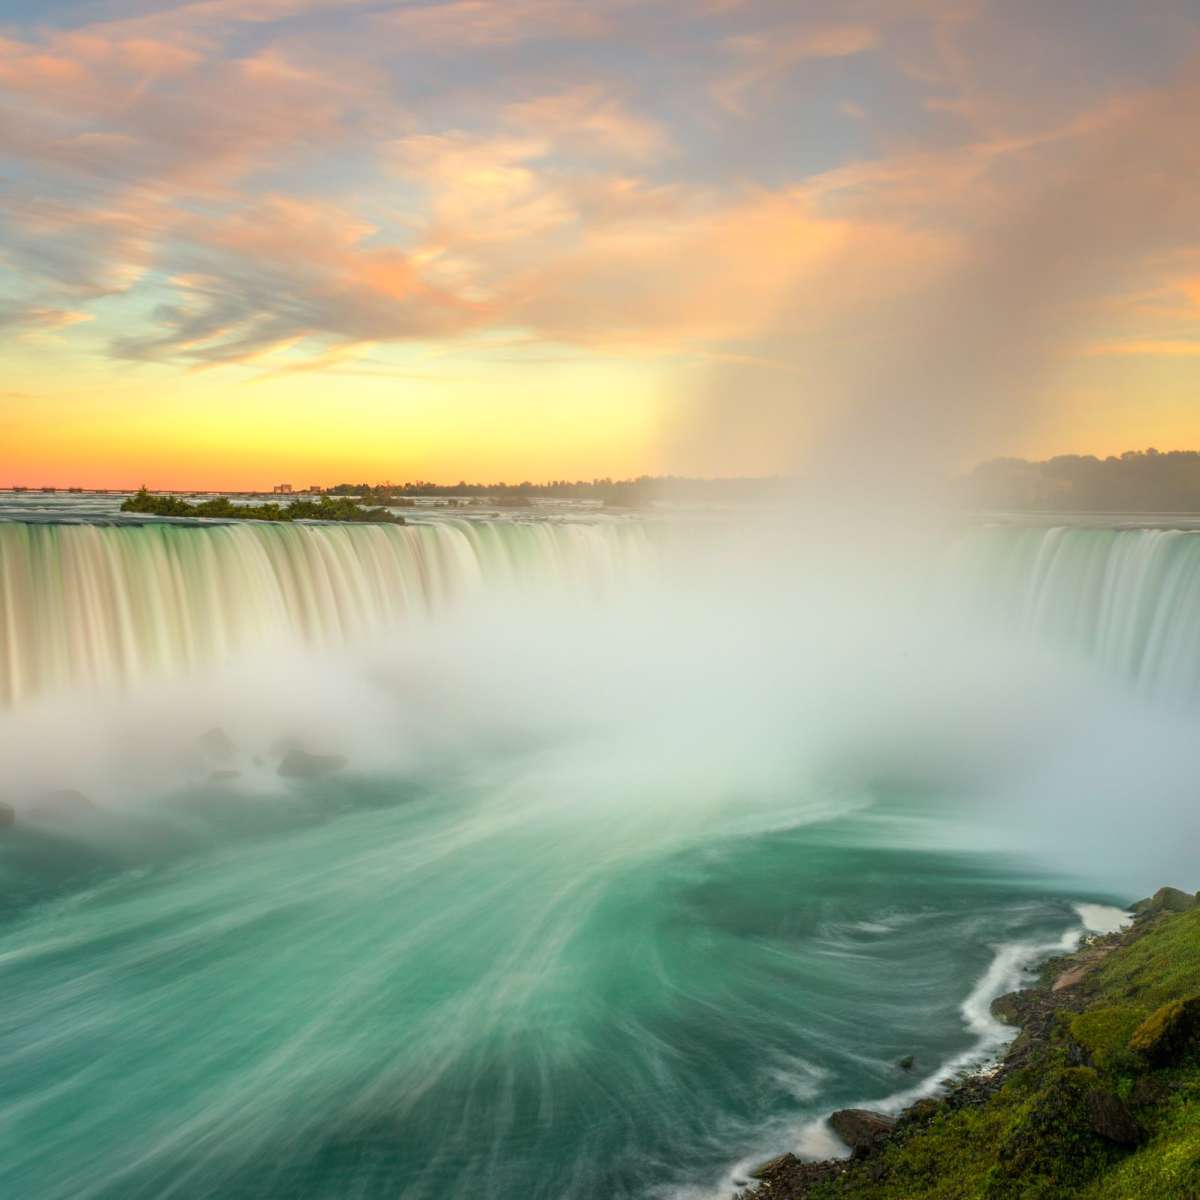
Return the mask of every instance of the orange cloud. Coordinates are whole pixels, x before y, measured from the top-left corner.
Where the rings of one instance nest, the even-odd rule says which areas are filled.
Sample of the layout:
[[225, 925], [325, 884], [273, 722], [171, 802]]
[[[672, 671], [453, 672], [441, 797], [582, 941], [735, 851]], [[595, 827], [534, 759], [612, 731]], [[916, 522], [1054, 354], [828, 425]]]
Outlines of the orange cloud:
[[1132, 339], [1091, 343], [1084, 349], [1089, 356], [1143, 356], [1177, 358], [1200, 357], [1200, 340], [1168, 339]]
[[595, 151], [636, 162], [645, 162], [670, 153], [672, 146], [670, 138], [662, 125], [632, 112], [617, 98], [599, 84], [577, 86], [567, 90], [508, 105], [504, 111], [505, 119], [512, 124], [547, 139], [559, 149], [570, 153]]

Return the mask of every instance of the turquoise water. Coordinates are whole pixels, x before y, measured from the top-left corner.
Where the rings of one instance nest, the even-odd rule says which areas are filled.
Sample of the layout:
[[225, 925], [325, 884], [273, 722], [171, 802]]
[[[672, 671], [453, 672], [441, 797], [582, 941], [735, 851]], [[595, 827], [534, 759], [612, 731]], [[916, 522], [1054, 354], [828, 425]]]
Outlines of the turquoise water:
[[[0, 926], [1, 1186], [4, 1194], [43, 1198], [258, 1197], [617, 1197], [719, 1187], [734, 1159], [790, 1144], [807, 1122], [835, 1106], [899, 1092], [981, 1041], [959, 1009], [1002, 945], [1051, 943], [1079, 921], [1063, 893], [1005, 861], [920, 848], [922, 816], [884, 822], [870, 812], [739, 837], [720, 827], [662, 830], [628, 809], [592, 822], [523, 809], [450, 780], [349, 779], [306, 787], [251, 817], [230, 793], [191, 791], [149, 818], [95, 818], [88, 849], [31, 832], [3, 843], [6, 881], [24, 880], [25, 897]], [[912, 1077], [893, 1064], [910, 1053], [919, 1061]]]

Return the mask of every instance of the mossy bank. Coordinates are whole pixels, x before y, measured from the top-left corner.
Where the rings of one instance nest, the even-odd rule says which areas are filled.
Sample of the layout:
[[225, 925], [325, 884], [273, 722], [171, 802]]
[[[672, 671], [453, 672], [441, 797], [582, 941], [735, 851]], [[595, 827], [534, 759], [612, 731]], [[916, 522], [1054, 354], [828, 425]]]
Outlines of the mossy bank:
[[997, 999], [993, 1011], [1020, 1030], [997, 1070], [964, 1080], [941, 1098], [922, 1100], [905, 1112], [890, 1132], [861, 1143], [850, 1160], [805, 1164], [786, 1154], [755, 1172], [758, 1183], [742, 1194], [744, 1200], [1029, 1200], [1200, 1200], [1200, 906], [1187, 894], [1166, 888], [1141, 905], [1132, 928], [1089, 940], [1076, 953], [1047, 963], [1036, 987]]

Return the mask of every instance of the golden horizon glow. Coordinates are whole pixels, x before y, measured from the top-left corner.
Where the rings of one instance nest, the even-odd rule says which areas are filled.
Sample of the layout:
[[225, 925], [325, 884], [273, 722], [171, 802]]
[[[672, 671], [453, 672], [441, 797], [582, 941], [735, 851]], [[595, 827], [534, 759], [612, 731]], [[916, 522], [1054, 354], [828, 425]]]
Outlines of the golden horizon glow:
[[1200, 446], [1200, 149], [1200, 19], [1168, 0], [1098, 18], [1084, 0], [1065, 0], [1054, 19], [1006, 14], [1003, 6], [879, 0], [840, 20], [808, 0], [396, 0], [273, 0], [269, 2], [102, 0], [52, 26], [31, 0], [0, 35], [1, 148], [7, 159], [0, 294], [0, 485], [249, 489], [361, 480], [532, 480], [649, 474], [764, 475], [799, 469], [825, 445], [925, 456], [946, 472], [1001, 453], [1027, 456]]

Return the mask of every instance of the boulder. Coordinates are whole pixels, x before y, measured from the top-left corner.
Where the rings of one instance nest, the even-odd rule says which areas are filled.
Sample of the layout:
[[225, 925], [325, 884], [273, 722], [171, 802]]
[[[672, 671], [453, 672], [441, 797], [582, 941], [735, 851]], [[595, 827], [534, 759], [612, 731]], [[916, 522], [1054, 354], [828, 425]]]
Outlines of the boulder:
[[11, 826], [15, 824], [16, 818], [15, 810], [7, 804], [0, 802], [0, 828]]
[[231, 759], [236, 753], [236, 745], [226, 732], [220, 727], [214, 727], [206, 732], [197, 740], [197, 744], [204, 754], [213, 759], [224, 761]]
[[859, 1156], [867, 1154], [881, 1141], [891, 1134], [897, 1123], [896, 1118], [870, 1110], [860, 1109], [836, 1110], [829, 1118], [830, 1124], [837, 1136]]
[[73, 789], [62, 789], [47, 792], [36, 797], [29, 809], [30, 816], [39, 819], [59, 820], [94, 814], [97, 810], [96, 805], [82, 793]]
[[1130, 1036], [1129, 1047], [1153, 1067], [1173, 1066], [1200, 1042], [1200, 995], [1164, 1004], [1143, 1021]]
[[1153, 896], [1137, 902], [1131, 907], [1136, 917], [1144, 917], [1165, 912], [1185, 912], [1195, 907], [1197, 903], [1197, 896], [1173, 887], [1161, 887]]
[[[1091, 1093], [1104, 1091], [1098, 1074], [1091, 1068], [1064, 1068], [1045, 1075], [1045, 1084], [1019, 1109], [996, 1151], [996, 1164], [982, 1193], [989, 1200], [1023, 1200], [1025, 1196], [1066, 1197], [1080, 1195], [1095, 1172], [1097, 1161], [1112, 1145], [1094, 1130]], [[1028, 1188], [1031, 1180], [1054, 1180], [1054, 1190]]]
[[349, 761], [342, 755], [316, 755], [294, 747], [287, 750], [278, 768], [278, 774], [284, 778], [301, 779], [313, 779], [324, 778], [345, 768]]
[[1142, 1139], [1141, 1130], [1129, 1109], [1116, 1094], [1102, 1089], [1093, 1089], [1086, 1094], [1086, 1107], [1089, 1125], [1092, 1131], [1106, 1140], [1125, 1147], [1136, 1147]]
[[1091, 972], [1115, 947], [1111, 943], [1089, 947], [1063, 960], [1069, 965], [1069, 969], [1062, 972], [1056, 977], [1052, 986], [1052, 992], [1059, 992], [1075, 986], [1082, 982]]
[[1028, 1012], [1030, 1005], [1030, 997], [1028, 993], [1023, 991], [1005, 993], [991, 1001], [990, 1009], [992, 1016], [1003, 1023], [1015, 1026], [1021, 1024]]
[[797, 1165], [799, 1161], [794, 1154], [788, 1152], [762, 1163], [748, 1172], [749, 1178], [757, 1180], [767, 1180]]
[[901, 1070], [908, 1071], [913, 1069], [915, 1062], [915, 1057], [912, 1055], [908, 1055], [898, 1060], [897, 1065]]

